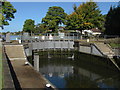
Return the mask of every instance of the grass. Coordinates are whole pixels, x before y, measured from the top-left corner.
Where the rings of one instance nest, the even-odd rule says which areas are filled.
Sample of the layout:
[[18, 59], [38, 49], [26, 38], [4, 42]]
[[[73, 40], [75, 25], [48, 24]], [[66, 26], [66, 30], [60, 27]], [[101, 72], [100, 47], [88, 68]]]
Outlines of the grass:
[[107, 43], [113, 48], [120, 48], [120, 38], [114, 38], [112, 39], [107, 39], [106, 42]]
[[112, 43], [110, 43], [110, 46], [113, 48], [120, 48], [120, 44]]
[[2, 89], [3, 85], [2, 80], [3, 82], [2, 71], [2, 46], [0, 41], [0, 90]]

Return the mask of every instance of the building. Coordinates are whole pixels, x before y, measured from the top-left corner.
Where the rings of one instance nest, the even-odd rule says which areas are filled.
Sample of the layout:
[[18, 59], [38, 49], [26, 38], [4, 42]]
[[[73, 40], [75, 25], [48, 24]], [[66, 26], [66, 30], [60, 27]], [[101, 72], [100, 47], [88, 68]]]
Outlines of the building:
[[101, 32], [98, 28], [94, 28], [92, 29], [91, 30], [93, 35], [100, 35], [101, 33]]
[[58, 28], [58, 32], [63, 31], [64, 31], [64, 28], [66, 28], [61, 26], [59, 27]]
[[82, 33], [83, 34], [85, 35], [86, 33], [90, 35], [94, 35], [94, 36], [102, 34], [101, 33], [101, 31], [97, 28], [93, 28], [89, 30], [83, 30]]

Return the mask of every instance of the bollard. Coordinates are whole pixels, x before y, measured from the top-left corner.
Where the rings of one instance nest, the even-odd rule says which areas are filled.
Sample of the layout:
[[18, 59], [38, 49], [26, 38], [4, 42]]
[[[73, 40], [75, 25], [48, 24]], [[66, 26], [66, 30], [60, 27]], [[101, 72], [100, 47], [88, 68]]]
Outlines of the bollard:
[[28, 44], [29, 50], [29, 56], [32, 56], [33, 52], [32, 54], [33, 46], [32, 48], [32, 43], [30, 43]]
[[10, 33], [7, 33], [6, 36], [6, 42], [9, 43], [10, 43]]
[[34, 69], [37, 71], [39, 71], [39, 55], [34, 55]]
[[19, 40], [19, 44], [21, 44], [21, 40]]
[[45, 36], [42, 36], [41, 39], [44, 40], [45, 40]]
[[87, 39], [87, 42], [89, 42], [89, 39]]
[[68, 50], [70, 50], [70, 40], [68, 40]]
[[63, 41], [61, 41], [61, 52], [63, 49]]

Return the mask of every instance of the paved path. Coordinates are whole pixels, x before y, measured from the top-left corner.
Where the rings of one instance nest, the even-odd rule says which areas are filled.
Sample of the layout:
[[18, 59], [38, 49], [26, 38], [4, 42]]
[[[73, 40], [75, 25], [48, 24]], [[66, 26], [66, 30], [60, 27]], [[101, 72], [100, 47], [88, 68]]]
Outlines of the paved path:
[[110, 47], [103, 43], [95, 43], [95, 44], [97, 47], [102, 53], [110, 58], [113, 58], [114, 54], [114, 53], [111, 49]]
[[3, 45], [5, 46], [5, 50], [10, 60], [17, 60], [21, 59], [22, 61], [22, 59], [25, 60], [26, 58], [26, 56], [24, 50], [23, 45]]
[[13, 67], [16, 74], [18, 80], [20, 84], [21, 88], [44, 88], [44, 87], [46, 83], [46, 82], [43, 77], [43, 76], [39, 74], [41, 73], [36, 72], [32, 67], [28, 65], [24, 65], [25, 61], [26, 60], [12, 60], [11, 63]]
[[12, 66], [17, 78], [21, 88], [45, 88], [45, 84], [49, 83], [41, 74], [33, 69], [34, 68], [28, 65], [25, 65], [26, 60], [24, 52], [23, 46], [17, 45], [5, 45], [5, 49], [6, 53], [10, 60]]

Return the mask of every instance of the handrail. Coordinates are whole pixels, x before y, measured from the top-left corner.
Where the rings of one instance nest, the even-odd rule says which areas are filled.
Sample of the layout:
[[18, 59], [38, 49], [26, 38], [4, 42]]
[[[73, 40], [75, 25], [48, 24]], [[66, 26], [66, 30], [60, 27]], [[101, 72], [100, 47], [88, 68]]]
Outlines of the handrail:
[[106, 44], [110, 49], [112, 51], [113, 53], [113, 51], [112, 47], [108, 44]]

